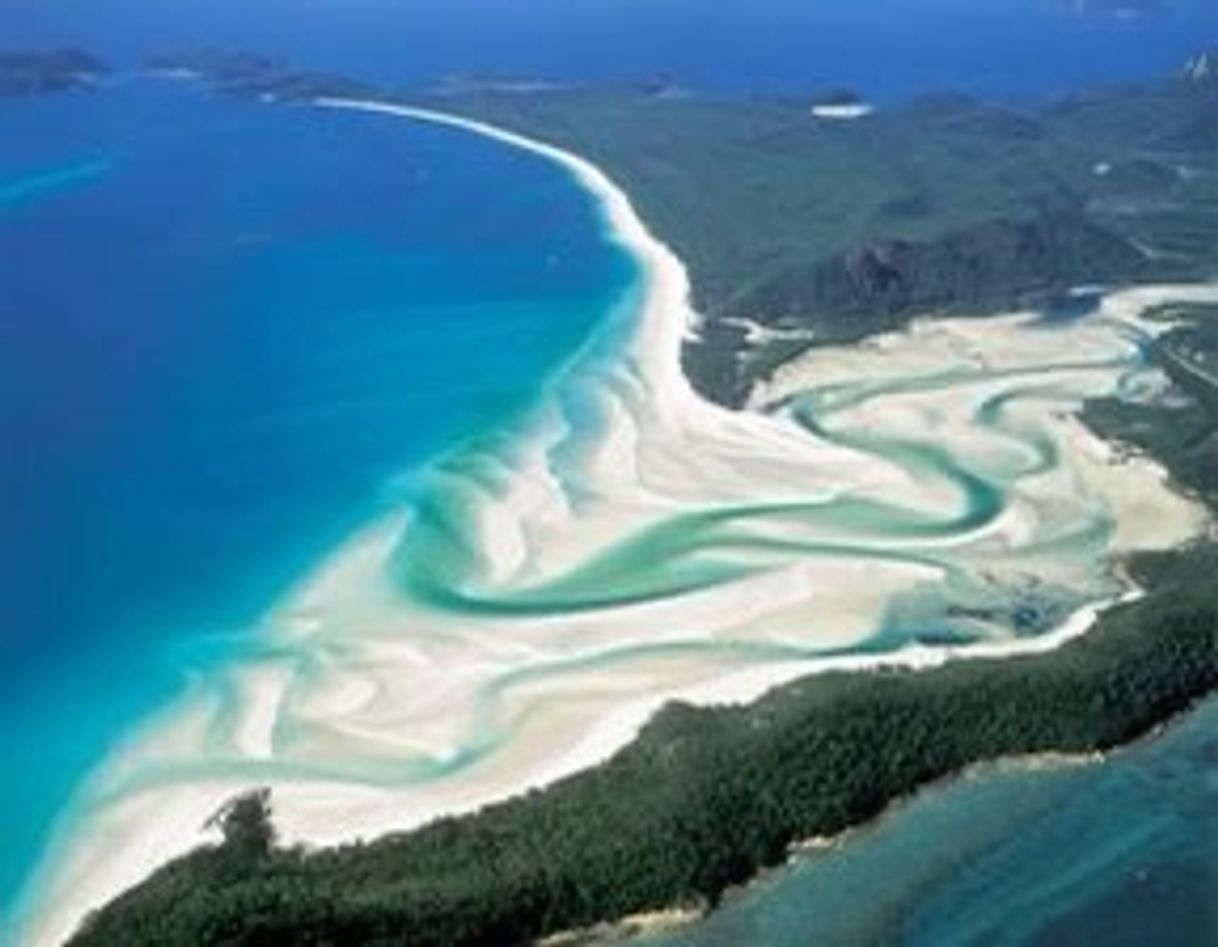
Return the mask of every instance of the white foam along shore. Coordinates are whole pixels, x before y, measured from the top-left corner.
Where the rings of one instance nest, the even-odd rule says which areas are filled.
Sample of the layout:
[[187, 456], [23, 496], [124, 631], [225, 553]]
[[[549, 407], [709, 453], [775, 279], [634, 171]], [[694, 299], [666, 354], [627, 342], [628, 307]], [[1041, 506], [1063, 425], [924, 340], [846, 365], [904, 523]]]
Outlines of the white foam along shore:
[[[89, 911], [209, 837], [203, 823], [226, 799], [251, 786], [273, 786], [277, 824], [285, 840], [324, 844], [413, 827], [439, 815], [472, 810], [601, 762], [631, 739], [645, 720], [669, 699], [721, 702], [752, 700], [774, 685], [814, 671], [884, 666], [931, 667], [953, 658], [1042, 653], [1086, 631], [1105, 602], [1133, 593], [1105, 580], [1093, 546], [1035, 561], [1053, 576], [1103, 591], [1048, 634], [1024, 639], [1000, 636], [968, 647], [911, 645], [887, 656], [843, 654], [875, 633], [892, 601], [943, 581], [947, 565], [909, 559], [781, 552], [810, 540], [799, 523], [759, 516], [751, 535], [770, 551], [749, 554], [739, 574], [701, 589], [562, 611], [455, 612], [402, 596], [385, 572], [412, 526], [403, 514], [375, 526], [340, 551], [268, 618], [264, 635], [279, 646], [196, 686], [174, 707], [132, 736], [84, 789], [33, 891], [26, 944], [59, 945]], [[455, 485], [477, 525], [474, 534], [484, 568], [476, 592], [491, 599], [526, 593], [690, 510], [722, 510], [763, 501], [831, 508], [839, 501], [900, 502], [924, 516], [951, 516], [961, 499], [949, 484], [807, 433], [782, 414], [730, 413], [698, 398], [679, 369], [682, 338], [696, 327], [685, 270], [675, 255], [649, 232], [625, 195], [596, 166], [569, 152], [484, 123], [392, 103], [328, 99], [317, 105], [446, 125], [528, 150], [567, 168], [601, 203], [611, 235], [637, 258], [646, 287], [637, 324], [617, 367], [593, 385], [605, 431], [591, 444], [551, 405], [540, 410], [534, 433], [486, 474]], [[1079, 472], [1071, 468], [1030, 477], [1028, 490], [990, 523], [926, 542], [877, 535], [863, 537], [881, 550], [930, 549], [999, 575], [1064, 518], [1118, 517], [1127, 486], [1106, 496], [1075, 497]], [[928, 426], [947, 401], [962, 402], [954, 388], [932, 405], [915, 394], [859, 417], [867, 424]], [[1180, 505], [1175, 528], [1154, 536], [1153, 544], [1177, 542], [1202, 526], [1201, 512], [1168, 492], [1153, 469], [1135, 487]], [[1114, 334], [1078, 396], [1114, 389], [1120, 371], [1102, 367], [1125, 344]], [[1033, 404], [1026, 422], [1049, 426], [1067, 447], [1085, 436]], [[862, 540], [827, 516], [810, 538], [845, 546]], [[1005, 435], [983, 445], [1000, 468], [1022, 451]], [[887, 369], [918, 372], [920, 353], [880, 352]], [[1068, 387], [1077, 371], [1049, 367], [1040, 381]], [[490, 731], [498, 741], [466, 766], [458, 761]], [[960, 439], [962, 421], [949, 417], [938, 436]], [[1001, 345], [1021, 329], [1000, 325], [989, 342]], [[1139, 546], [1144, 537], [1128, 534], [1105, 551]], [[565, 487], [579, 479], [579, 500]]]

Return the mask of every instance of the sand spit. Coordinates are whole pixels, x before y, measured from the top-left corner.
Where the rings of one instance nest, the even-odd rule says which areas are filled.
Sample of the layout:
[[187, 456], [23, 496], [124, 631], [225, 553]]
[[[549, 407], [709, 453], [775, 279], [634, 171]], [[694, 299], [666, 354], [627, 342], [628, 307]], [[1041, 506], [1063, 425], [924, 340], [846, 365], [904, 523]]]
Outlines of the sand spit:
[[[1148, 374], [1138, 357], [1136, 312], [1178, 293], [1173, 287], [1116, 296], [1102, 319], [1051, 332], [1017, 319], [918, 327], [906, 335], [846, 349], [816, 351], [780, 371], [747, 413], [729, 413], [697, 398], [679, 371], [680, 340], [696, 326], [685, 269], [646, 229], [623, 192], [592, 164], [552, 146], [467, 119], [385, 103], [326, 100], [317, 105], [365, 115], [436, 123], [527, 150], [573, 173], [602, 207], [607, 234], [637, 259], [645, 292], [627, 338], [612, 356], [589, 354], [575, 365], [513, 444], [455, 454], [435, 465], [426, 499], [351, 540], [265, 620], [257, 655], [197, 682], [175, 706], [131, 736], [84, 788], [30, 897], [29, 945], [59, 945], [87, 913], [171, 858], [206, 840], [205, 821], [227, 797], [254, 786], [273, 786], [277, 825], [286, 841], [325, 844], [409, 828], [441, 814], [468, 811], [599, 763], [625, 744], [664, 701], [746, 702], [779, 683], [819, 670], [893, 665], [927, 668], [958, 657], [1042, 652], [1086, 631], [1103, 605], [1131, 592], [1112, 574], [1109, 553], [1181, 542], [1205, 526], [1200, 509], [1166, 490], [1160, 472], [1147, 463], [1111, 474], [1111, 463], [1068, 416], [1084, 398], [1127, 389]], [[956, 613], [973, 615], [956, 630], [973, 643], [949, 646], [924, 642], [918, 630]], [[1039, 634], [1017, 634], [1008, 617], [1028, 597], [1048, 616]]]

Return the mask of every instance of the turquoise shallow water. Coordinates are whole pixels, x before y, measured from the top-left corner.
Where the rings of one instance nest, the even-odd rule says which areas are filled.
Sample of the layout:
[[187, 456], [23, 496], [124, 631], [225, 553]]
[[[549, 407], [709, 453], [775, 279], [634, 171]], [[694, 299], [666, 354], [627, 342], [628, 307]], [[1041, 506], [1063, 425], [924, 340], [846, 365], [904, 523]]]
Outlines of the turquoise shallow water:
[[74, 785], [124, 729], [178, 691], [191, 676], [246, 645], [250, 626], [267, 606], [342, 536], [412, 490], [411, 470], [465, 438], [504, 428], [537, 398], [543, 379], [577, 351], [634, 280], [633, 264], [604, 242], [597, 210], [575, 184], [536, 158], [452, 131], [305, 109], [275, 110], [210, 99], [176, 83], [124, 81], [98, 95], [8, 103], [0, 113], [0, 240], [0, 425], [4, 439], [3, 621], [0, 625], [0, 748], [8, 775], [0, 784], [0, 906], [13, 897]]

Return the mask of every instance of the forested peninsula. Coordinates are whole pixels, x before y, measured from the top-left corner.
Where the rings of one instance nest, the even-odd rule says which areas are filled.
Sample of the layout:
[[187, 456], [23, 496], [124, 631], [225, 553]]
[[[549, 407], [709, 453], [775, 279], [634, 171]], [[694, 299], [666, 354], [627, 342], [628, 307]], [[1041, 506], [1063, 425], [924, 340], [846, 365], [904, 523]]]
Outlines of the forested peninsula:
[[652, 720], [634, 742], [602, 766], [466, 817], [444, 819], [410, 833], [318, 851], [275, 847], [270, 800], [263, 794], [237, 800], [223, 817], [225, 841], [174, 861], [94, 915], [70, 942], [75, 947], [265, 944], [486, 945], [524, 944], [550, 934], [674, 905], [714, 906], [727, 889], [785, 861], [792, 845], [810, 837], [834, 835], [877, 816], [891, 801], [978, 761], [1013, 755], [1102, 752], [1144, 735], [1218, 686], [1218, 592], [1210, 581], [1218, 565], [1218, 547], [1207, 545], [1177, 553], [1142, 557], [1130, 564], [1147, 597], [1106, 612], [1090, 633], [1042, 656], [957, 662], [935, 670], [826, 674], [782, 687], [750, 706], [697, 708], [673, 703]]

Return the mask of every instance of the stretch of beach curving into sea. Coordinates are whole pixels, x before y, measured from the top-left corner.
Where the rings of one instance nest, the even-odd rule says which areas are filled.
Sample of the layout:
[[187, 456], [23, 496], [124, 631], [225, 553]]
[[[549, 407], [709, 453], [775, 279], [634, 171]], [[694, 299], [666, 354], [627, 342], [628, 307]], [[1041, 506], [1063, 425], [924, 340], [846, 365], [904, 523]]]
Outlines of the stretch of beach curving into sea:
[[1047, 650], [1086, 630], [1100, 608], [1135, 591], [1114, 564], [1116, 553], [1175, 546], [1207, 528], [1202, 507], [1170, 490], [1159, 467], [1096, 440], [1073, 416], [1087, 397], [1157, 398], [1167, 383], [1144, 359], [1145, 339], [1163, 327], [1140, 316], [1162, 300], [1218, 297], [1206, 288], [1162, 287], [1116, 292], [1088, 317], [1054, 324], [1029, 313], [989, 320], [937, 320], [853, 347], [815, 349], [780, 369], [744, 413], [723, 410], [695, 396], [679, 370], [682, 339], [697, 328], [684, 267], [647, 229], [624, 194], [597, 167], [558, 148], [458, 117], [378, 102], [323, 100], [317, 106], [362, 111], [369, 121], [428, 121], [528, 150], [575, 175], [602, 207], [605, 232], [638, 260], [639, 286], [631, 302], [546, 390], [525, 430], [468, 444], [434, 462], [418, 500], [352, 539], [266, 618], [245, 658], [195, 682], [181, 700], [132, 736], [83, 788], [29, 897], [27, 944], [58, 945], [88, 913], [166, 861], [215, 836], [206, 822], [224, 801], [249, 788], [270, 786], [282, 840], [320, 845], [401, 830], [543, 785], [608, 758], [666, 701], [750, 701], [778, 683], [831, 667], [932, 666], [949, 659]]

